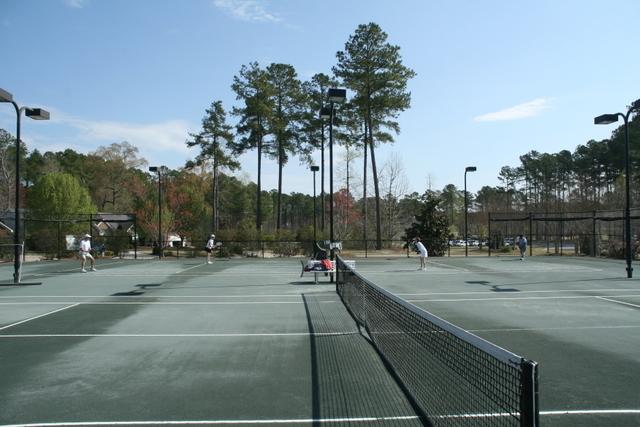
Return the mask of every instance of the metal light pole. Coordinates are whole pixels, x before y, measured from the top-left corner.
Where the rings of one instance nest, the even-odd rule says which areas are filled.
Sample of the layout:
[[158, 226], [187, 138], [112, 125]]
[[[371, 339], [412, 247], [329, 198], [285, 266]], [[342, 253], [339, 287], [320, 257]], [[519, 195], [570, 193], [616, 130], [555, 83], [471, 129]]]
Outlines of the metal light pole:
[[316, 204], [316, 173], [319, 169], [319, 166], [313, 165], [310, 168], [313, 173], [313, 219], [314, 241], [314, 248], [317, 241], [317, 222], [316, 217], [317, 213]]
[[635, 111], [640, 111], [640, 98], [632, 103], [626, 114], [620, 113], [608, 114], [604, 114], [594, 118], [594, 124], [610, 124], [618, 121], [618, 117], [622, 117], [624, 121], [625, 145], [625, 247], [627, 278], [632, 278], [632, 274], [633, 270], [632, 266], [631, 235], [630, 210], [630, 159], [630, 153], [628, 129], [628, 123], [631, 113]]
[[330, 103], [330, 125], [329, 130], [330, 140], [329, 144], [330, 168], [330, 214], [330, 257], [332, 261], [335, 259], [334, 236], [334, 212], [333, 214], [334, 206], [334, 202], [333, 198], [334, 194], [333, 185], [333, 135], [334, 103], [343, 103], [346, 99], [346, 89], [329, 88], [327, 92], [328, 100]]
[[161, 181], [162, 171], [165, 166], [150, 166], [149, 169], [150, 172], [157, 172], [158, 176], [158, 207], [159, 211], [158, 215], [158, 235], [159, 259], [163, 259], [163, 243], [161, 227], [162, 219], [162, 207], [161, 209], [162, 201], [162, 194]]
[[0, 102], [11, 103], [14, 107], [17, 116], [16, 133], [16, 145], [15, 149], [16, 153], [15, 176], [15, 208], [14, 213], [15, 217], [14, 234], [14, 284], [20, 284], [20, 266], [22, 254], [20, 250], [20, 216], [19, 212], [20, 206], [20, 145], [21, 115], [24, 110], [26, 116], [36, 120], [49, 120], [50, 116], [49, 112], [40, 108], [19, 107], [13, 99], [13, 95], [5, 90], [0, 89]]
[[321, 120], [321, 181], [320, 202], [322, 210], [321, 211], [321, 223], [320, 228], [324, 233], [325, 227], [325, 210], [326, 212], [325, 203], [325, 192], [324, 188], [325, 176], [325, 153], [324, 155], [325, 147], [325, 120], [330, 119], [331, 117], [331, 108], [323, 106], [320, 111], [319, 115]]
[[464, 179], [464, 198], [465, 220], [464, 236], [465, 240], [465, 257], [469, 256], [468, 255], [468, 233], [467, 229], [468, 221], [468, 206], [467, 183], [467, 172], [474, 172], [478, 169], [474, 166], [469, 166], [465, 168]]

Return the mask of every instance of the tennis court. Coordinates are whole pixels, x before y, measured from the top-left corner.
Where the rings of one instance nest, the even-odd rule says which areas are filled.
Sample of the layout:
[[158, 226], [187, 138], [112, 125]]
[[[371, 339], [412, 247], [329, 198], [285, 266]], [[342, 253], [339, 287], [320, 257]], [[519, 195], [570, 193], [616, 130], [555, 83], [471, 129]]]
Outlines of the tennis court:
[[[218, 425], [222, 424], [340, 425], [424, 425], [417, 410], [353, 320], [326, 277], [314, 286], [312, 275], [301, 278], [298, 259], [218, 260], [212, 266], [195, 259], [156, 261], [101, 261], [97, 272], [81, 274], [77, 262], [44, 262], [24, 265], [23, 281], [38, 285], [0, 286], [0, 425]], [[640, 424], [640, 356], [639, 280], [624, 278], [623, 262], [576, 258], [533, 257], [524, 261], [511, 257], [430, 259], [428, 272], [417, 271], [418, 259], [357, 259], [357, 271], [368, 279], [416, 305], [506, 349], [540, 363], [540, 423], [546, 426], [603, 425], [630, 426]], [[14, 268], [7, 264], [0, 267], [0, 279], [9, 282]]]

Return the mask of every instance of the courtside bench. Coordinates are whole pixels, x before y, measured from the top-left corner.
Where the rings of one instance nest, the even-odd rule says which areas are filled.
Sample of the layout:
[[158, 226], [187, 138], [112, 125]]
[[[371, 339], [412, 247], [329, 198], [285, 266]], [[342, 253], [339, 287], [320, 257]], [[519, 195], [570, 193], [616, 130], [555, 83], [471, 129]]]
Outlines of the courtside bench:
[[[318, 275], [321, 274], [327, 275], [330, 274], [335, 274], [336, 270], [335, 266], [336, 261], [331, 261], [332, 265], [332, 270], [315, 270], [309, 268], [309, 261], [300, 260], [302, 268], [300, 277], [303, 277], [304, 273], [314, 273], [314, 283], [318, 285]], [[352, 268], [355, 269], [355, 260], [345, 260], [344, 262]], [[310, 260], [315, 265], [321, 265], [321, 260]]]

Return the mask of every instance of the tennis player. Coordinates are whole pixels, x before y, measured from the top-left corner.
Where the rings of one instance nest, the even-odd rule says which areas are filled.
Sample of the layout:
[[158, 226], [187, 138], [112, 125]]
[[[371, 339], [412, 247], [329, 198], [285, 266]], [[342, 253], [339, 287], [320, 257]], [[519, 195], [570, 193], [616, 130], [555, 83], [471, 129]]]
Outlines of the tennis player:
[[419, 270], [426, 271], [426, 258], [428, 258], [428, 253], [426, 248], [419, 237], [415, 237], [417, 238], [414, 238], [414, 243], [416, 250], [420, 257], [420, 266]]
[[205, 249], [207, 253], [207, 264], [213, 264], [211, 256], [214, 248], [215, 246], [215, 234], [211, 234], [209, 239], [206, 244]]
[[95, 261], [94, 257], [90, 254], [91, 248], [91, 243], [90, 241], [91, 237], [89, 234], [85, 234], [81, 240], [79, 254], [82, 260], [81, 263], [81, 272], [86, 274], [87, 270], [85, 268], [87, 258], [91, 259], [90, 260], [91, 266], [90, 271], [97, 271], [95, 267]]

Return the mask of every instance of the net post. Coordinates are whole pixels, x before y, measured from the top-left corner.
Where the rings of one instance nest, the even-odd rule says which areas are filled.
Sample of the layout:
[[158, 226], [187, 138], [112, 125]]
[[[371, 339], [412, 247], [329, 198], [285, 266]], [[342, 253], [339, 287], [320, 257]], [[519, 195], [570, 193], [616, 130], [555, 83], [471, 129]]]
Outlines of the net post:
[[522, 359], [522, 374], [521, 382], [522, 386], [521, 405], [521, 414], [520, 423], [521, 427], [539, 427], [538, 386], [538, 366], [536, 362], [530, 360]]

